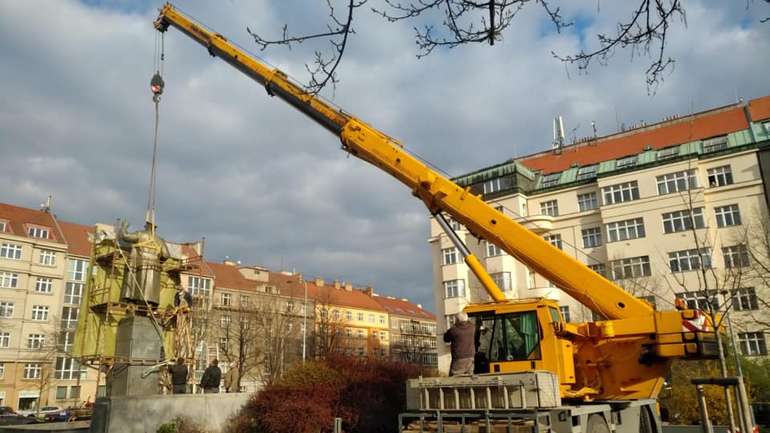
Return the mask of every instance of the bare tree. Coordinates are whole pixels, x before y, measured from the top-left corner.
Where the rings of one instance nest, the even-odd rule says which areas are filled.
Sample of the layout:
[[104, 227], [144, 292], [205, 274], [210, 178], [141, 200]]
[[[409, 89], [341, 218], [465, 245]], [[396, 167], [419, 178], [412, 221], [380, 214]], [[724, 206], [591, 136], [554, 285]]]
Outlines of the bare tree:
[[259, 378], [259, 368], [264, 349], [259, 338], [259, 317], [257, 312], [248, 306], [231, 306], [224, 305], [213, 308], [208, 322], [215, 331], [209, 333], [219, 347], [220, 358], [235, 366], [238, 370], [239, 388], [244, 377]]
[[[562, 16], [559, 0], [417, 0], [382, 0], [382, 7], [372, 7], [372, 11], [391, 22], [408, 21], [419, 22], [414, 27], [418, 59], [428, 55], [438, 48], [448, 48], [477, 43], [493, 45], [500, 40], [522, 10], [531, 5], [539, 7], [558, 32], [572, 25], [573, 21]], [[666, 54], [669, 32], [676, 25], [686, 26], [686, 12], [681, 0], [637, 0], [627, 18], [618, 20], [615, 33], [597, 33], [598, 47], [573, 54], [551, 53], [555, 58], [567, 64], [576, 65], [579, 71], [587, 71], [592, 63], [606, 64], [618, 48], [630, 50], [634, 57], [644, 56], [651, 60], [645, 72], [648, 89], [654, 91], [664, 78], [664, 73], [674, 65], [675, 60]], [[339, 83], [337, 70], [354, 29], [352, 25], [355, 13], [371, 0], [346, 0], [346, 14], [339, 14], [332, 0], [327, 0], [329, 15], [326, 30], [302, 35], [291, 34], [285, 24], [281, 38], [268, 39], [246, 29], [261, 49], [279, 45], [287, 47], [310, 40], [328, 41], [332, 48], [326, 55], [320, 50], [315, 51], [313, 63], [305, 65], [310, 77], [307, 89], [311, 94], [318, 94], [326, 85]], [[770, 21], [768, 17], [759, 20], [764, 23]], [[601, 10], [597, 1], [597, 13]]]
[[346, 345], [351, 342], [345, 337], [346, 331], [345, 321], [338, 307], [334, 304], [333, 293], [330, 288], [321, 292], [316, 299], [314, 327], [314, 353], [317, 358], [325, 358], [329, 355], [346, 348]]
[[258, 343], [262, 346], [260, 364], [260, 373], [263, 383], [271, 384], [281, 377], [288, 366], [301, 359], [301, 352], [296, 349], [301, 349], [301, 330], [302, 322], [301, 311], [295, 308], [293, 300], [288, 298], [275, 295], [265, 295], [258, 297], [254, 304], [256, 327], [256, 335]]

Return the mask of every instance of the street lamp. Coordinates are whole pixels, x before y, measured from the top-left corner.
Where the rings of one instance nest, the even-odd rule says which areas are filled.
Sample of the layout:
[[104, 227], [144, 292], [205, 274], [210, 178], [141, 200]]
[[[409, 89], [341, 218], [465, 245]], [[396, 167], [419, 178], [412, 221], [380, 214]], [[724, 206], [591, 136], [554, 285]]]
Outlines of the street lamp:
[[307, 345], [307, 286], [307, 282], [303, 280], [304, 292], [303, 315], [302, 341], [302, 361], [304, 365], [306, 359]]

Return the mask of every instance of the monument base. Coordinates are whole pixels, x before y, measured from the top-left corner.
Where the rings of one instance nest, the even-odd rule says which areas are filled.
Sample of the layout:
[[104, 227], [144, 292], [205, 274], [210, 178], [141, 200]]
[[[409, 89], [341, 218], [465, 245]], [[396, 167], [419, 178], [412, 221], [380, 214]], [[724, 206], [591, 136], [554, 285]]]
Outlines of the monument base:
[[161, 362], [163, 355], [163, 346], [161, 338], [152, 322], [151, 318], [144, 316], [127, 316], [120, 320], [117, 326], [115, 355], [118, 360], [129, 360], [129, 363], [116, 362], [112, 368], [107, 378], [107, 396], [143, 396], [159, 394], [160, 386], [157, 372], [150, 374], [143, 378], [141, 374], [154, 364]]

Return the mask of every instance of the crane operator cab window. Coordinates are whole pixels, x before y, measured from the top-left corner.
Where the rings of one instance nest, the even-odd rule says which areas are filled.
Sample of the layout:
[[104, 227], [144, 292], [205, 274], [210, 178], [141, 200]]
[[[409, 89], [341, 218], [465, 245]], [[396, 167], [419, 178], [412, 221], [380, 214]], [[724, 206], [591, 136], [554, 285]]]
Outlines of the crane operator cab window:
[[541, 337], [536, 311], [525, 312], [496, 315], [477, 316], [471, 319], [475, 320], [476, 330], [476, 351], [475, 364], [477, 373], [483, 373], [490, 372], [489, 363], [512, 361], [527, 361], [541, 359], [540, 343]]

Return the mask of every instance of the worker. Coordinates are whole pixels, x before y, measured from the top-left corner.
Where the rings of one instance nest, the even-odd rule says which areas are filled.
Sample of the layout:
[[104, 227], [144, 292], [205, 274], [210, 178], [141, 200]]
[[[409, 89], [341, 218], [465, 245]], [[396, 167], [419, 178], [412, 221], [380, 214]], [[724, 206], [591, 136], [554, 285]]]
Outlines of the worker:
[[218, 393], [222, 375], [221, 370], [218, 366], [218, 359], [213, 359], [210, 365], [205, 370], [200, 383], [201, 389], [202, 387], [205, 393]]
[[173, 394], [185, 394], [187, 391], [187, 385], [188, 369], [184, 362], [184, 358], [180, 357], [176, 360], [176, 364], [170, 366], [169, 369], [171, 375], [171, 379], [172, 387]]
[[230, 367], [225, 375], [224, 380], [224, 385], [227, 393], [234, 393], [240, 391], [240, 385], [239, 387], [240, 378], [238, 366], [238, 362], [234, 362]]
[[461, 312], [455, 315], [454, 325], [444, 333], [443, 340], [451, 344], [451, 357], [450, 376], [466, 374], [473, 374], [474, 368], [475, 342], [474, 344], [476, 330], [472, 323], [468, 320], [468, 316], [465, 312]]

